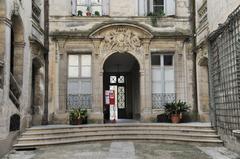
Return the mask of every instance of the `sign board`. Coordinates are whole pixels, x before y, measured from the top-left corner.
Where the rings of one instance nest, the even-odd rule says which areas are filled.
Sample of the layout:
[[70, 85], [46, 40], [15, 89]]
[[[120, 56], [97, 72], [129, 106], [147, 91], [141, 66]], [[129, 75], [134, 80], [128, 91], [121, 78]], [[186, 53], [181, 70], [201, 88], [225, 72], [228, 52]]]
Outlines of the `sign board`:
[[105, 103], [106, 105], [110, 105], [110, 97], [109, 96], [110, 92], [111, 91], [107, 90], [105, 92]]
[[110, 101], [110, 105], [115, 105], [115, 95], [114, 90], [111, 90], [109, 96]]

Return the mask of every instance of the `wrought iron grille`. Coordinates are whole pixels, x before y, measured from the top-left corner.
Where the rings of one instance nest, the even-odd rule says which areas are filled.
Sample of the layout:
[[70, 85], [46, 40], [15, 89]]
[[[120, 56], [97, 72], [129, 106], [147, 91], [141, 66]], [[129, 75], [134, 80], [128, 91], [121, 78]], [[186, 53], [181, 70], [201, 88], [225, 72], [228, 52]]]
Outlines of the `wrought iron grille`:
[[212, 112], [213, 122], [217, 128], [219, 132], [228, 135], [232, 135], [232, 130], [240, 129], [240, 5], [229, 17], [227, 21], [216, 31], [211, 35], [209, 39], [210, 49], [209, 57], [210, 83], [210, 90], [211, 100], [210, 104]]
[[68, 97], [68, 107], [69, 109], [74, 108], [79, 108], [90, 109], [92, 104], [91, 103], [92, 99], [92, 95], [90, 94], [81, 94], [77, 95], [69, 94]]
[[153, 109], [164, 109], [164, 104], [169, 103], [174, 101], [176, 96], [175, 93], [153, 93], [152, 96], [152, 105]]

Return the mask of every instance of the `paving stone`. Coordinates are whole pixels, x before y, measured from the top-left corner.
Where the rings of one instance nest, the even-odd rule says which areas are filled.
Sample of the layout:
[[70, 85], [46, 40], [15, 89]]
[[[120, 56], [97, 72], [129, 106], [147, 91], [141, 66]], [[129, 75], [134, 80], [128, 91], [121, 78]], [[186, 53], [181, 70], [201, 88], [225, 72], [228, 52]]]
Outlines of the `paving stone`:
[[65, 145], [52, 146], [40, 148], [34, 151], [12, 151], [2, 159], [70, 159], [132, 159], [239, 159], [240, 157], [236, 154], [230, 151], [223, 147], [201, 147], [185, 144], [164, 143], [158, 142], [134, 141], [117, 141], [113, 142], [106, 142], [88, 143]]

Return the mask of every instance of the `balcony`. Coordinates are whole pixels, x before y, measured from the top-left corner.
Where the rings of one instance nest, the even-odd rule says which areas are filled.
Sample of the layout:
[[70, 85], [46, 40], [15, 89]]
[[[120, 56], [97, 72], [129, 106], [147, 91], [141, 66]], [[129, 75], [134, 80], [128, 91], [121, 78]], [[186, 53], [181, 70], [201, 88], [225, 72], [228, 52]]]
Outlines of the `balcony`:
[[19, 109], [20, 104], [19, 102], [19, 98], [21, 94], [21, 89], [18, 83], [14, 77], [12, 73], [10, 73], [10, 85], [9, 96], [12, 101], [17, 108]]
[[40, 20], [41, 10], [37, 4], [33, 1], [32, 2], [32, 18], [36, 23], [40, 24]]

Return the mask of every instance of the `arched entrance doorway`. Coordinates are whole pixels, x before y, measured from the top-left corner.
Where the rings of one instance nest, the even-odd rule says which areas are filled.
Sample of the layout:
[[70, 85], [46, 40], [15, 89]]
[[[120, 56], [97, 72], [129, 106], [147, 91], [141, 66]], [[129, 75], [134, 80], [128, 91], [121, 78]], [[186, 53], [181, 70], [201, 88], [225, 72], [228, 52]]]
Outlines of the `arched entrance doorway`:
[[104, 68], [103, 87], [104, 93], [106, 96], [106, 91], [110, 90], [114, 90], [115, 98], [115, 110], [110, 106], [105, 95], [103, 101], [104, 121], [106, 122], [110, 120], [113, 112], [115, 115], [116, 119], [136, 119], [136, 120], [140, 119], [140, 84], [139, 71], [140, 67], [138, 62], [136, 58], [132, 55], [128, 53], [114, 53], [108, 57], [104, 64]]

